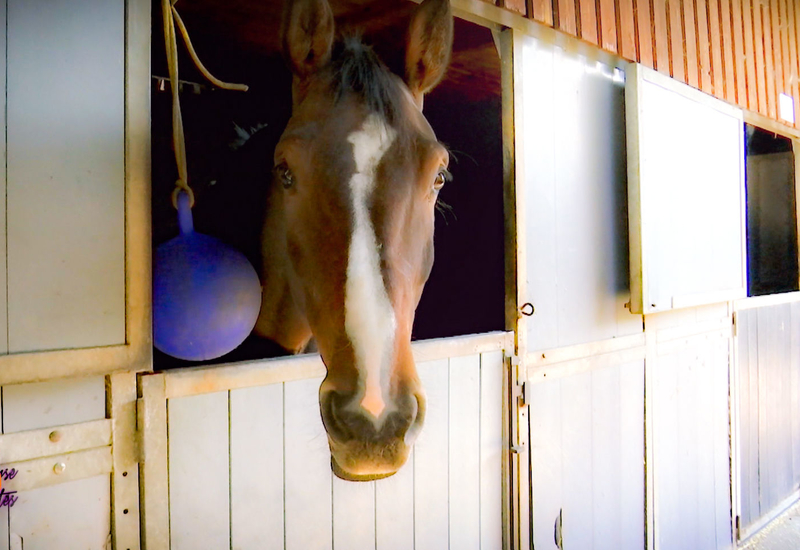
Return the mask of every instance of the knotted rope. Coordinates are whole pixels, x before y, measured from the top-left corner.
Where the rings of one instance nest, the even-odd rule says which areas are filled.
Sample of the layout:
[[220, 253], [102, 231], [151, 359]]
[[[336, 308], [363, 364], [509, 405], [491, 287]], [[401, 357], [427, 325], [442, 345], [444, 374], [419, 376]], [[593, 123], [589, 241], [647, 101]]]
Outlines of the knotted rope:
[[188, 174], [186, 158], [185, 141], [179, 95], [178, 59], [177, 46], [176, 25], [182, 36], [188, 51], [197, 68], [209, 82], [220, 88], [239, 91], [248, 91], [248, 86], [241, 84], [234, 84], [223, 82], [211, 75], [199, 59], [194, 49], [185, 26], [175, 7], [177, 0], [162, 0], [162, 11], [164, 23], [164, 34], [170, 84], [172, 92], [173, 132], [173, 142], [178, 172], [178, 178], [175, 189], [172, 194], [173, 207], [178, 208], [178, 196], [180, 192], [185, 192], [189, 199], [190, 208], [194, 206], [194, 194], [188, 183]]

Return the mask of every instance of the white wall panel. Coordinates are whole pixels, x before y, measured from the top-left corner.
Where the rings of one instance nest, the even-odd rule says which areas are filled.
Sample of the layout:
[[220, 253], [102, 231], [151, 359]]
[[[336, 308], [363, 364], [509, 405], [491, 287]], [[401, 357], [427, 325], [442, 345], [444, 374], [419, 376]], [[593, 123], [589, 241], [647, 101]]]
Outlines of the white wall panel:
[[503, 394], [504, 390], [503, 379], [504, 359], [502, 351], [482, 353], [480, 380], [481, 387], [480, 404], [480, 484], [481, 549], [486, 550], [501, 547], [503, 534], [502, 515], [503, 504], [502, 495], [503, 478], [502, 459], [505, 448], [503, 441]]
[[555, 527], [560, 516], [563, 547], [587, 550], [642, 549], [644, 544], [644, 365], [640, 361], [627, 364], [596, 369], [532, 386], [530, 416], [532, 464], [534, 544], [537, 550], [556, 550]]
[[195, 550], [199, 548], [229, 548], [230, 532], [229, 499], [229, 472], [228, 391], [195, 396], [169, 399], [167, 408], [168, 420], [169, 468], [170, 550]]
[[12, 541], [17, 540], [20, 548], [26, 550], [107, 550], [107, 543], [110, 539], [110, 478], [107, 474], [48, 487], [21, 492], [20, 497], [10, 512], [10, 528]]
[[449, 547], [449, 504], [448, 500], [449, 428], [449, 407], [448, 403], [449, 381], [448, 360], [442, 360], [418, 364], [418, 372], [427, 396], [427, 408], [425, 425], [415, 444], [414, 481], [415, 550], [437, 550]]
[[376, 482], [376, 550], [413, 550], [415, 529], [414, 520], [414, 453], [412, 452], [407, 462], [396, 475]]
[[285, 440], [285, 550], [331, 549], [333, 536], [332, 517], [332, 475], [330, 463], [330, 454], [326, 435], [319, 412], [318, 393], [320, 378], [285, 383], [284, 404]]
[[521, 64], [522, 96], [516, 100], [515, 109], [522, 109], [522, 128], [516, 128], [523, 141], [523, 156], [518, 159], [518, 185], [524, 184], [525, 214], [527, 297], [537, 311], [527, 322], [529, 350], [546, 349], [607, 339], [642, 332], [641, 316], [632, 316], [624, 306], [629, 299], [626, 158], [624, 91], [621, 75], [611, 67], [528, 37], [519, 37], [521, 57], [514, 62]]
[[231, 547], [236, 550], [282, 550], [284, 546], [283, 419], [283, 383], [274, 385], [232, 390], [230, 394], [230, 457], [231, 479], [230, 495], [231, 515]]
[[103, 377], [91, 377], [60, 380], [46, 382], [6, 386], [2, 388], [3, 402], [3, 423], [4, 433], [10, 433], [101, 419], [106, 417], [105, 381]]
[[120, 344], [125, 342], [124, 175], [124, 2], [120, 0], [8, 0], [7, 110], [8, 346], [11, 352]]

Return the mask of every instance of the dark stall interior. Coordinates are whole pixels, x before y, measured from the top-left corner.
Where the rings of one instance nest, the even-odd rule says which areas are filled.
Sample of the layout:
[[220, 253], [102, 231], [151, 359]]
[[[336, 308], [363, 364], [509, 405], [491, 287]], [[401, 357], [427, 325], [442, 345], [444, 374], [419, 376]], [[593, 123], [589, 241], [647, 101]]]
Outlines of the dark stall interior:
[[[218, 90], [204, 80], [179, 40], [181, 97], [190, 183], [198, 201], [193, 211], [196, 230], [224, 240], [246, 254], [257, 267], [261, 225], [261, 209], [272, 172], [273, 150], [291, 111], [291, 76], [278, 51], [279, 31], [282, 6], [280, 1], [231, 0], [223, 3], [212, 0], [193, 0], [176, 4], [200, 58], [210, 72], [223, 81], [248, 84], [249, 92]], [[434, 268], [417, 311], [413, 338], [422, 339], [464, 335], [504, 329], [504, 246], [500, 60], [491, 30], [456, 18], [453, 59], [445, 80], [426, 98], [424, 112], [439, 139], [451, 150], [453, 180], [441, 191], [442, 206], [436, 216]], [[169, 198], [177, 175], [172, 147], [171, 98], [164, 49], [160, 2], [154, 2], [152, 67], [153, 247], [177, 235], [177, 220]], [[393, 71], [402, 73], [405, 32], [415, 3], [403, 0], [332, 0], [338, 30], [357, 30]], [[219, 363], [267, 355], [264, 351], [248, 351], [243, 348], [213, 362]], [[156, 369], [185, 364], [156, 352]]]
[[790, 139], [747, 124], [745, 128], [746, 136], [747, 241], [748, 279], [748, 296], [757, 296], [798, 290], [798, 248], [794, 153]]

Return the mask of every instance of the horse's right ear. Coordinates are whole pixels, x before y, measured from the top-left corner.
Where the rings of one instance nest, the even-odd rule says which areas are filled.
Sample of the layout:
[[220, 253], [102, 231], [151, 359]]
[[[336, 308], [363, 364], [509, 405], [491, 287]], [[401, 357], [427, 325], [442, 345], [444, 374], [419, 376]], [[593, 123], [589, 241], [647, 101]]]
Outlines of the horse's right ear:
[[285, 0], [281, 37], [283, 53], [293, 72], [299, 77], [304, 78], [312, 74], [328, 63], [330, 59], [334, 33], [334, 20], [332, 11], [327, 0]]
[[414, 13], [408, 33], [405, 65], [406, 75], [406, 83], [420, 106], [424, 95], [436, 86], [444, 76], [450, 59], [453, 42], [453, 19], [449, 0], [424, 0]]

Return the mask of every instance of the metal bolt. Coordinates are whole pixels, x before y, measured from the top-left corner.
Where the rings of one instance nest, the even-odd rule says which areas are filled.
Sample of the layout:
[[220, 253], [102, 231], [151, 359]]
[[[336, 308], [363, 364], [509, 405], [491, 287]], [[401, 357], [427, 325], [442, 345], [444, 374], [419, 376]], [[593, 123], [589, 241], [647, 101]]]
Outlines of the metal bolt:
[[55, 473], [55, 474], [59, 474], [63, 473], [66, 467], [66, 464], [62, 462], [55, 464], [53, 469]]
[[49, 440], [54, 443], [56, 443], [60, 441], [62, 437], [62, 436], [61, 432], [57, 431], [57, 430], [52, 432], [49, 435]]

